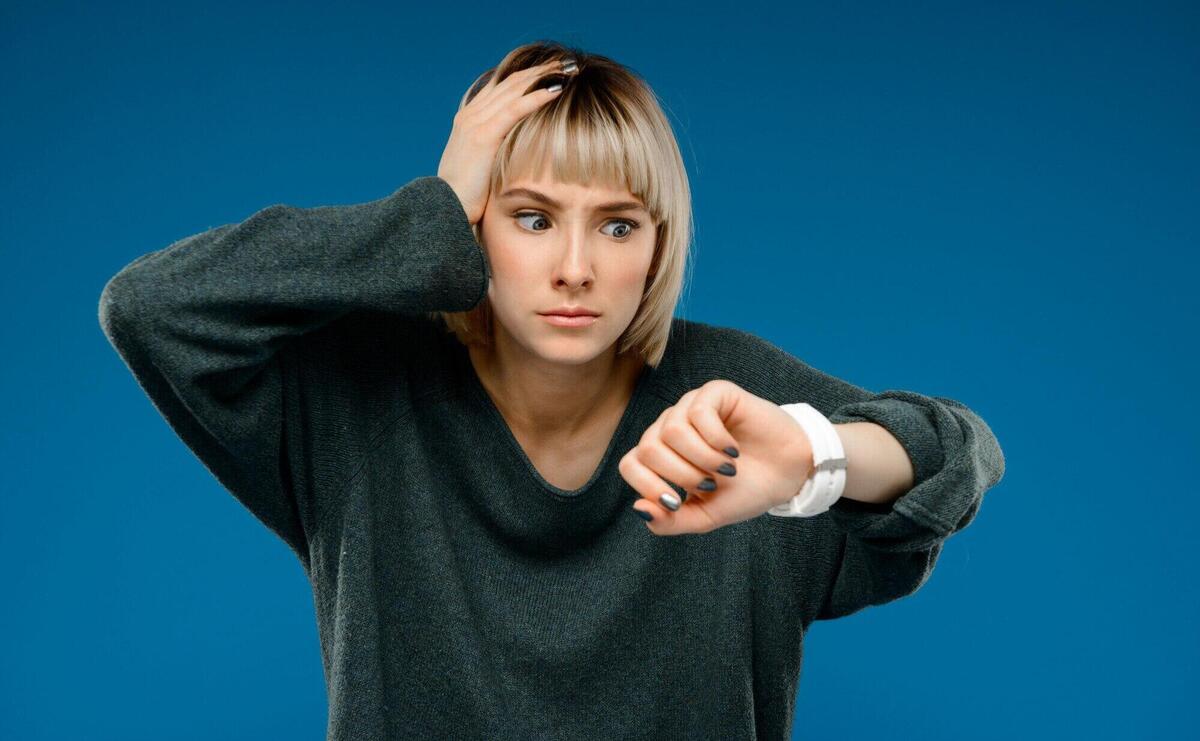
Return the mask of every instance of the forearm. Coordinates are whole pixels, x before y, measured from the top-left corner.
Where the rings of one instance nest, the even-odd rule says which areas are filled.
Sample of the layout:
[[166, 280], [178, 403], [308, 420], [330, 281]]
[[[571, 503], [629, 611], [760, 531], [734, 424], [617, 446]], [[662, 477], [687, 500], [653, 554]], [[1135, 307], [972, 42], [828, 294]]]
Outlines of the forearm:
[[915, 472], [907, 453], [898, 440], [881, 425], [868, 422], [834, 424], [847, 458], [846, 481], [843, 497], [865, 502], [884, 504], [894, 501], [914, 486]]

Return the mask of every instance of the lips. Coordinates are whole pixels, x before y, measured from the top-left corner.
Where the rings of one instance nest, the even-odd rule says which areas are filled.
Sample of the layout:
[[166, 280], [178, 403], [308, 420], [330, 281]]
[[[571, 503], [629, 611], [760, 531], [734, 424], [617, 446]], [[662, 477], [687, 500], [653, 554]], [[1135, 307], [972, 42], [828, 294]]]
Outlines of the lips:
[[548, 323], [560, 327], [587, 327], [593, 325], [598, 319], [598, 315], [586, 314], [582, 314], [571, 316], [563, 314], [555, 314], [542, 314]]
[[544, 315], [551, 316], [598, 316], [598, 313], [587, 309], [562, 309], [545, 312], [539, 312]]

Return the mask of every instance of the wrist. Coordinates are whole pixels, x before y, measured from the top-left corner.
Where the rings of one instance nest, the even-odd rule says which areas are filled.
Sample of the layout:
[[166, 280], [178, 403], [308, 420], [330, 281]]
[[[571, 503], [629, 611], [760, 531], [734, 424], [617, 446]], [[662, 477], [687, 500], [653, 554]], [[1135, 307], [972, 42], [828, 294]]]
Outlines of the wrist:
[[[797, 443], [800, 456], [812, 456], [799, 459], [809, 463], [809, 474], [796, 494], [786, 501], [770, 508], [767, 513], [782, 516], [813, 516], [827, 510], [841, 495], [845, 487], [847, 460], [839, 435], [832, 424], [823, 414], [807, 403], [782, 404], [781, 409], [789, 414], [797, 423], [806, 439], [807, 445]], [[809, 452], [803, 452], [806, 446]]]

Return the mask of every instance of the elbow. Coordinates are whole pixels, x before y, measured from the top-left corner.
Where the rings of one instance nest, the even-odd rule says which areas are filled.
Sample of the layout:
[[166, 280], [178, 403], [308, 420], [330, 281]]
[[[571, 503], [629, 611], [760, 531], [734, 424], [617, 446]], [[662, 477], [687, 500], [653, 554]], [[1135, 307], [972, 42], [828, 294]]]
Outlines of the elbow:
[[118, 325], [121, 320], [122, 312], [121, 304], [123, 292], [119, 285], [122, 273], [118, 273], [105, 284], [100, 295], [98, 309], [98, 319], [101, 329], [112, 344], [116, 344], [115, 338], [118, 333]]
[[1003, 477], [1006, 465], [1004, 453], [995, 435], [988, 425], [983, 420], [979, 419], [979, 429], [982, 443], [980, 447], [981, 455], [981, 468], [983, 475], [983, 490], [989, 489], [996, 485]]
[[133, 339], [143, 333], [144, 327], [140, 326], [151, 314], [145, 307], [140, 293], [131, 285], [128, 268], [117, 274], [106, 283], [101, 292], [98, 305], [98, 324], [112, 346], [123, 354], [132, 346]]
[[988, 488], [995, 486], [1004, 477], [1006, 463], [1003, 451], [998, 443], [993, 436], [993, 445], [994, 451], [992, 455], [992, 461], [991, 476]]
[[937, 397], [943, 401], [948, 401], [963, 419], [964, 423], [963, 427], [967, 446], [971, 453], [971, 459], [977, 472], [976, 480], [982, 492], [996, 485], [1003, 477], [1005, 470], [1005, 456], [996, 436], [986, 421], [976, 412], [957, 402]]

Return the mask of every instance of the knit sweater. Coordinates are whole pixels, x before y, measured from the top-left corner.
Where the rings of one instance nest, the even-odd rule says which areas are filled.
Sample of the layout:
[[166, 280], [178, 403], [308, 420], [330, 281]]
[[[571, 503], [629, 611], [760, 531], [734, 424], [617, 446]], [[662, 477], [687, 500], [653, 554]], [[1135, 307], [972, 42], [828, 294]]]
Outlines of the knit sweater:
[[[946, 539], [975, 519], [984, 492], [1000, 480], [1005, 464], [998, 442], [982, 419], [958, 401], [897, 390], [872, 393], [813, 368], [769, 342], [734, 328], [674, 318], [662, 363], [645, 366], [602, 460], [588, 481], [575, 491], [561, 490], [540, 476], [481, 383], [463, 346], [431, 312], [467, 310], [485, 298], [491, 269], [454, 191], [437, 176], [424, 176], [375, 201], [343, 206], [268, 206], [241, 222], [211, 228], [133, 260], [105, 284], [98, 307], [102, 330], [166, 422], [223, 486], [295, 553], [311, 583], [329, 706], [328, 739], [458, 738], [515, 739], [788, 739], [791, 731], [805, 633], [813, 621], [835, 618], [912, 594], [929, 578]], [[760, 516], [701, 535], [655, 536], [629, 507], [638, 495], [617, 471], [618, 460], [680, 395], [712, 379], [726, 379], [776, 404], [806, 401], [835, 422], [871, 421], [891, 431], [915, 466], [915, 486], [889, 506], [843, 500], [814, 517]]]

